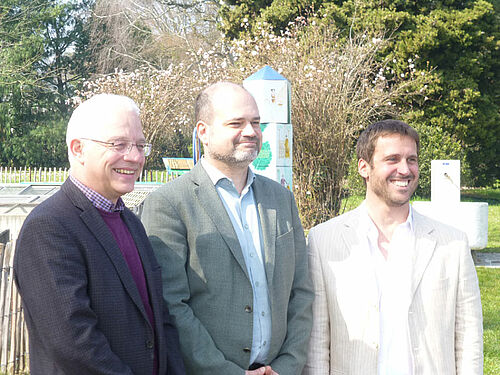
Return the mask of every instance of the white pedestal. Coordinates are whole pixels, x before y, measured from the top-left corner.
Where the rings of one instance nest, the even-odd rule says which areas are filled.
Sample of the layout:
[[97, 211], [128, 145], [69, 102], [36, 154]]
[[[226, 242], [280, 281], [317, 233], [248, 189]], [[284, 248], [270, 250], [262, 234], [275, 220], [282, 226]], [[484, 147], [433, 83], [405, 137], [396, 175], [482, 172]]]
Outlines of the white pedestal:
[[460, 229], [467, 234], [470, 247], [474, 250], [479, 250], [487, 247], [488, 225], [488, 203], [482, 202], [460, 202], [457, 204], [438, 204], [427, 201], [416, 201], [411, 204], [419, 213], [430, 217], [436, 220]]

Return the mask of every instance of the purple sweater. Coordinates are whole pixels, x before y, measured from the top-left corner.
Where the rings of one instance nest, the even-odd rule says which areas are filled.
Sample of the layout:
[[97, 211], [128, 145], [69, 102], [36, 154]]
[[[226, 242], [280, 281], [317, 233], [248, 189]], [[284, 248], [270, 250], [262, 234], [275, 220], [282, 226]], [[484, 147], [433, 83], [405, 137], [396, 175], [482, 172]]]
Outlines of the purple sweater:
[[[98, 210], [103, 219], [111, 231], [126, 262], [137, 287], [146, 312], [154, 333], [155, 322], [153, 312], [150, 304], [148, 291], [142, 264], [136, 245], [126, 225], [123, 221], [119, 212], [107, 212], [99, 208]], [[158, 354], [155, 349], [154, 368], [153, 375], [158, 374]]]

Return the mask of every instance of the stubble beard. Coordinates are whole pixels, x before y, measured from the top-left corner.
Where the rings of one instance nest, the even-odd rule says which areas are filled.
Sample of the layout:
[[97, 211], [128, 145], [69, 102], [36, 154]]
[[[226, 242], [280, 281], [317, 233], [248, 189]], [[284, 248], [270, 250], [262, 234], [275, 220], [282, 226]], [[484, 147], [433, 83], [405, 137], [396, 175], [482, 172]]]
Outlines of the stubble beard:
[[412, 174], [409, 178], [410, 180], [409, 185], [414, 184], [411, 191], [409, 191], [408, 196], [399, 198], [396, 194], [391, 194], [389, 187], [391, 183], [389, 178], [385, 180], [377, 179], [372, 186], [373, 193], [377, 196], [389, 206], [394, 207], [400, 207], [408, 204], [418, 185], [418, 178]]
[[234, 150], [230, 153], [219, 153], [217, 150], [207, 149], [208, 156], [213, 159], [220, 161], [228, 165], [241, 166], [247, 166], [254, 161], [257, 157], [260, 150], [260, 145], [258, 144], [258, 148], [253, 150], [248, 151]]

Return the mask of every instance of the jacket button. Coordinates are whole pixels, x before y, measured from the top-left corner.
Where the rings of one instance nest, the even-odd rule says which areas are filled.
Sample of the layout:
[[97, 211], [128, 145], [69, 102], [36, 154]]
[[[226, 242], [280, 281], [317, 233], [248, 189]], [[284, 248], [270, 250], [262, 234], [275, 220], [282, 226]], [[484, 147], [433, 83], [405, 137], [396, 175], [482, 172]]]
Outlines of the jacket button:
[[252, 310], [251, 306], [247, 305], [246, 307], [245, 305], [245, 312], [250, 313], [252, 312]]
[[152, 349], [154, 346], [153, 341], [151, 340], [147, 340], [146, 342], [146, 346], [148, 349]]
[[251, 351], [251, 349], [247, 347], [243, 349], [243, 352], [248, 353], [252, 352]]

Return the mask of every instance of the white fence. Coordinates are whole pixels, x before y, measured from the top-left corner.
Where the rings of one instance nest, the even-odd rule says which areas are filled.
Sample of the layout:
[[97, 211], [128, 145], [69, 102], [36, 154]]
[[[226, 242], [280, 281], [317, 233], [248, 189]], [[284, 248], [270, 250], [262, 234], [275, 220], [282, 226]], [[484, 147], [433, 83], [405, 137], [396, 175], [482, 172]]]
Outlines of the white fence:
[[15, 249], [15, 241], [0, 243], [0, 263], [2, 267], [0, 277], [0, 373], [5, 374], [21, 374], [28, 371], [28, 336], [21, 305], [21, 299], [18, 293], [13, 278], [13, 261]]
[[[0, 183], [19, 183], [23, 182], [40, 183], [53, 183], [64, 182], [69, 175], [69, 168], [49, 168], [45, 167], [33, 168], [23, 167], [25, 168], [0, 167]], [[165, 170], [143, 170], [138, 180], [140, 182], [150, 182], [165, 183], [173, 179], [179, 175], [175, 173], [169, 173]]]

